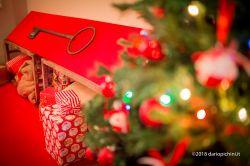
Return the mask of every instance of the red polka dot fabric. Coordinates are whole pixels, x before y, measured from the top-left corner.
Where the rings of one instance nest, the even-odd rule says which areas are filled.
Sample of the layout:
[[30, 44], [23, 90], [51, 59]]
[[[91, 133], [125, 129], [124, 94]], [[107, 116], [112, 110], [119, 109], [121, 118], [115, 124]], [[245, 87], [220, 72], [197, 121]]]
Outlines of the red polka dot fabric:
[[73, 162], [79, 161], [79, 160], [84, 158], [85, 152], [86, 147], [84, 143], [84, 137], [88, 131], [87, 124], [83, 115], [77, 113], [64, 116], [60, 113], [59, 106], [55, 104], [55, 105], [43, 107], [40, 107], [41, 117], [43, 125], [45, 140], [46, 149], [55, 160], [57, 161], [58, 165], [67, 165]]

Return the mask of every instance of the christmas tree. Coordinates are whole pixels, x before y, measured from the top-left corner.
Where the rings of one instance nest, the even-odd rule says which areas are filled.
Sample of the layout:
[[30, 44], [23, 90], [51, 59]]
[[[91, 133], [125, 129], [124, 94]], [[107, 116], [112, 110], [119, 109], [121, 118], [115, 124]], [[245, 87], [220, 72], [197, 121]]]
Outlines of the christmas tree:
[[82, 110], [87, 116], [90, 131], [87, 135], [85, 141], [88, 146], [86, 157], [96, 161], [101, 165], [151, 165], [158, 166], [189, 165], [250, 165], [249, 113], [250, 107], [250, 62], [248, 58], [250, 46], [250, 25], [248, 20], [250, 16], [248, 10], [249, 4], [247, 0], [236, 1], [228, 0], [211, 1], [207, 0], [194, 1], [186, 0], [179, 1], [173, 0], [139, 0], [132, 4], [113, 4], [122, 11], [127, 10], [135, 10], [152, 26], [152, 30], [141, 30], [140, 34], [131, 34], [128, 39], [120, 39], [119, 43], [124, 46], [124, 50], [120, 55], [124, 62], [122, 66], [114, 71], [109, 71], [100, 65], [99, 74], [107, 77], [103, 85], [102, 95], [98, 95]]

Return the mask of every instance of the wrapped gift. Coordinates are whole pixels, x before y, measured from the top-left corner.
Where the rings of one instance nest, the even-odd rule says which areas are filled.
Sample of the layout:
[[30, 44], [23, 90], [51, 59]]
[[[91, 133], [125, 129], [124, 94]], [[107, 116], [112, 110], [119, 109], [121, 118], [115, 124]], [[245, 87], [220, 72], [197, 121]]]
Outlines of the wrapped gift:
[[60, 91], [55, 93], [55, 98], [56, 102], [59, 106], [59, 110], [60, 110], [62, 115], [67, 115], [76, 113], [80, 111], [80, 101], [78, 96], [73, 90], [69, 89], [69, 90]]
[[65, 116], [61, 115], [57, 105], [51, 105], [53, 106], [40, 107], [41, 117], [42, 115], [43, 126], [45, 138], [45, 142], [46, 148], [52, 157], [56, 160], [59, 165], [68, 165], [68, 164], [79, 160], [84, 158], [85, 152], [86, 147], [84, 143], [84, 138], [87, 132], [87, 125], [85, 121], [84, 116], [80, 114], [73, 114]]
[[52, 83], [56, 90], [57, 89], [59, 91], [63, 90], [64, 89], [69, 85], [70, 85], [71, 81], [70, 78], [59, 72], [55, 70], [53, 70], [53, 78]]
[[40, 93], [40, 106], [45, 106], [52, 105], [56, 104], [55, 97], [55, 91], [53, 87], [48, 87], [46, 88], [42, 91]]

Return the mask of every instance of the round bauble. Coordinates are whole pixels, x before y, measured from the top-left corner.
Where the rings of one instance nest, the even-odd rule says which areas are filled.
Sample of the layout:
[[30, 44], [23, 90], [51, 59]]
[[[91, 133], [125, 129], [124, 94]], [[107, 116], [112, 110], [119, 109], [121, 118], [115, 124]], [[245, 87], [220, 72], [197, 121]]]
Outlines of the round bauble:
[[153, 118], [152, 117], [151, 113], [153, 112], [151, 111], [157, 111], [162, 112], [169, 111], [169, 107], [164, 106], [159, 103], [159, 101], [153, 98], [151, 98], [145, 101], [144, 101], [140, 107], [139, 112], [139, 117], [141, 122], [146, 126], [155, 128], [160, 127], [162, 126], [162, 122]]
[[196, 53], [193, 56], [194, 62], [194, 66], [196, 71], [196, 75], [199, 82], [203, 85], [207, 87], [216, 88], [223, 84], [232, 84], [236, 79], [238, 75], [238, 70], [237, 65], [233, 57], [234, 57], [235, 52], [228, 49], [222, 48], [215, 48], [204, 52]]

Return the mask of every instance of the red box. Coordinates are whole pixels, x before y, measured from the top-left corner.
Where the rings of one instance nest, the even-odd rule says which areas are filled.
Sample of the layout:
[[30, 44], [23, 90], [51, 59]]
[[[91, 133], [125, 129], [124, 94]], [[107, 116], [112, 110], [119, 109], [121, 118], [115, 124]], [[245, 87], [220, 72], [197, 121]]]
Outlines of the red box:
[[55, 91], [53, 87], [48, 87], [44, 89], [44, 90], [40, 92], [40, 106], [44, 106], [53, 105], [56, 103], [55, 98]]
[[[117, 42], [120, 38], [128, 39], [131, 34], [139, 34], [141, 30], [140, 28], [126, 26], [103, 22], [85, 19], [62, 16], [32, 11], [17, 25], [17, 27], [8, 35], [6, 40], [19, 45], [28, 50], [63, 67], [85, 78], [93, 84], [98, 90], [105, 79], [96, 75], [98, 64], [101, 64], [109, 70], [111, 70], [122, 63], [119, 53], [123, 49]], [[39, 27], [44, 29], [67, 34], [74, 35], [84, 28], [89, 26], [94, 27], [96, 32], [93, 42], [85, 49], [76, 55], [71, 55], [67, 53], [67, 48], [69, 41], [61, 37], [44, 33], [39, 33], [33, 40], [28, 37], [35, 27]], [[73, 43], [74, 48], [81, 48], [83, 44], [80, 39]], [[83, 33], [89, 37], [93, 32], [90, 29]], [[104, 52], [107, 56], [104, 56]]]
[[64, 116], [61, 115], [57, 105], [53, 105], [51, 106], [41, 107], [40, 110], [42, 118], [45, 138], [45, 144], [47, 150], [53, 158], [57, 161], [58, 165], [66, 165], [84, 158], [85, 152], [86, 147], [83, 141], [86, 134], [88, 130], [87, 125], [84, 117], [80, 114], [75, 114]]

